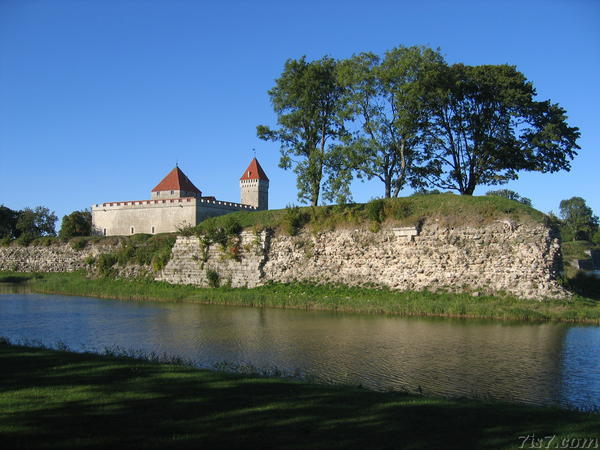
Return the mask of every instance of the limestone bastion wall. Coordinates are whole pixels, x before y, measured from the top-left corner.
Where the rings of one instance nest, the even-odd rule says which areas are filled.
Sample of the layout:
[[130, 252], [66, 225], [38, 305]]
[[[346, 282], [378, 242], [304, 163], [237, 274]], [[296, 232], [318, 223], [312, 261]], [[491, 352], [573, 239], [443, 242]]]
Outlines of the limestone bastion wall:
[[[519, 297], [535, 299], [563, 297], [567, 295], [557, 282], [560, 268], [560, 242], [551, 230], [543, 225], [508, 225], [496, 222], [485, 226], [446, 227], [434, 222], [424, 223], [420, 230], [384, 228], [374, 233], [364, 227], [314, 233], [303, 231], [296, 236], [263, 232], [257, 235], [247, 230], [223, 248], [220, 244], [203, 245], [201, 238], [179, 236], [173, 248], [171, 258], [163, 270], [153, 275], [156, 279], [176, 284], [210, 285], [209, 275], [218, 274], [220, 283], [238, 287], [252, 287], [271, 282], [289, 282], [298, 281], [356, 286], [380, 286], [398, 290], [444, 290], [489, 293], [505, 292]], [[90, 268], [86, 264], [87, 257], [117, 251], [119, 246], [103, 244], [101, 240], [77, 251], [68, 244], [47, 246], [0, 247], [0, 271], [64, 272]], [[121, 277], [136, 276], [150, 273], [150, 268], [130, 266], [118, 269]]]
[[557, 282], [561, 265], [559, 238], [545, 225], [511, 225], [497, 222], [486, 226], [474, 227], [445, 227], [433, 222], [425, 224], [419, 229], [383, 229], [375, 233], [364, 228], [329, 231], [315, 234], [305, 231], [296, 236], [244, 233], [238, 242], [225, 248], [216, 243], [205, 248], [198, 237], [179, 237], [173, 249], [171, 260], [156, 279], [178, 284], [209, 285], [208, 272], [213, 271], [218, 274], [221, 283], [227, 283], [234, 287], [252, 287], [270, 282], [288, 282], [299, 281], [357, 286], [379, 286], [397, 290], [442, 290], [493, 293], [505, 292], [519, 297], [535, 299], [566, 297], [566, 293]]

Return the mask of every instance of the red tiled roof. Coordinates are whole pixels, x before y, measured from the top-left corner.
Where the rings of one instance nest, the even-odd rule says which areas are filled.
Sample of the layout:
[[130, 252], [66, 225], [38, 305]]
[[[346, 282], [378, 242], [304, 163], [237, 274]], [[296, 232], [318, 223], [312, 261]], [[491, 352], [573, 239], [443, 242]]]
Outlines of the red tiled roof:
[[200, 190], [194, 186], [194, 185], [188, 178], [179, 168], [180, 167], [175, 167], [151, 192], [163, 191], [178, 190], [196, 193], [201, 194]]
[[257, 158], [253, 158], [250, 164], [239, 180], [251, 180], [260, 179], [264, 180], [269, 181], [269, 180], [264, 171], [258, 162]]

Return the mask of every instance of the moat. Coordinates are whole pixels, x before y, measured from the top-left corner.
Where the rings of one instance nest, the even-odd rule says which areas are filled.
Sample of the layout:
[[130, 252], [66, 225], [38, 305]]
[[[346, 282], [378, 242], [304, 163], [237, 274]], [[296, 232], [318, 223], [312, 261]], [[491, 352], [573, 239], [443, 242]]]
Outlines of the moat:
[[325, 382], [359, 385], [378, 390], [402, 390], [436, 395], [487, 398], [588, 409], [600, 407], [600, 327], [544, 323], [534, 324], [492, 321], [410, 318], [324, 312], [228, 307], [190, 304], [124, 301], [19, 292], [6, 290], [0, 297], [0, 335], [13, 340], [39, 341], [51, 346], [61, 342], [76, 351], [97, 351], [117, 347], [167, 354], [192, 360], [198, 367], [211, 368], [222, 362], [236, 366], [247, 365], [266, 370], [276, 368], [286, 373], [303, 373]]

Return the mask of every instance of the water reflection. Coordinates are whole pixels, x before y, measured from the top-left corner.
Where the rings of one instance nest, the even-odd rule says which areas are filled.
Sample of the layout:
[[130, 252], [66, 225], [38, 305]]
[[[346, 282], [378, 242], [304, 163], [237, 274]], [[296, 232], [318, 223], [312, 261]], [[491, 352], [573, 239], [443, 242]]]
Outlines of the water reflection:
[[532, 324], [441, 319], [422, 319], [269, 309], [240, 308], [198, 305], [131, 302], [74, 297], [11, 294], [0, 296], [0, 334], [15, 339], [38, 339], [50, 344], [61, 341], [78, 350], [93, 350], [115, 345], [182, 356], [206, 368], [223, 361], [239, 364], [249, 363], [260, 368], [274, 367], [292, 372], [297, 369], [337, 383], [359, 384], [377, 389], [416, 390], [435, 394], [500, 398], [542, 404], [558, 404], [582, 407], [600, 406], [600, 356], [592, 350], [600, 345], [600, 327], [572, 327], [556, 324]]

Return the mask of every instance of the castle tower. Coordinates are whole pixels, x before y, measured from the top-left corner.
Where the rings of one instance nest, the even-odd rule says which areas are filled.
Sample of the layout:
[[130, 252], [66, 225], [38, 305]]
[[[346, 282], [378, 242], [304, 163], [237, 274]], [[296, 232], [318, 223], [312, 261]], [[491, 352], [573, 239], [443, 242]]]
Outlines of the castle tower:
[[240, 189], [241, 199], [240, 203], [248, 205], [254, 206], [259, 210], [264, 210], [268, 209], [268, 198], [269, 180], [256, 158], [253, 158], [250, 164], [240, 179]]
[[177, 166], [151, 191], [151, 198], [155, 200], [158, 199], [169, 199], [187, 197], [201, 197], [201, 192]]

